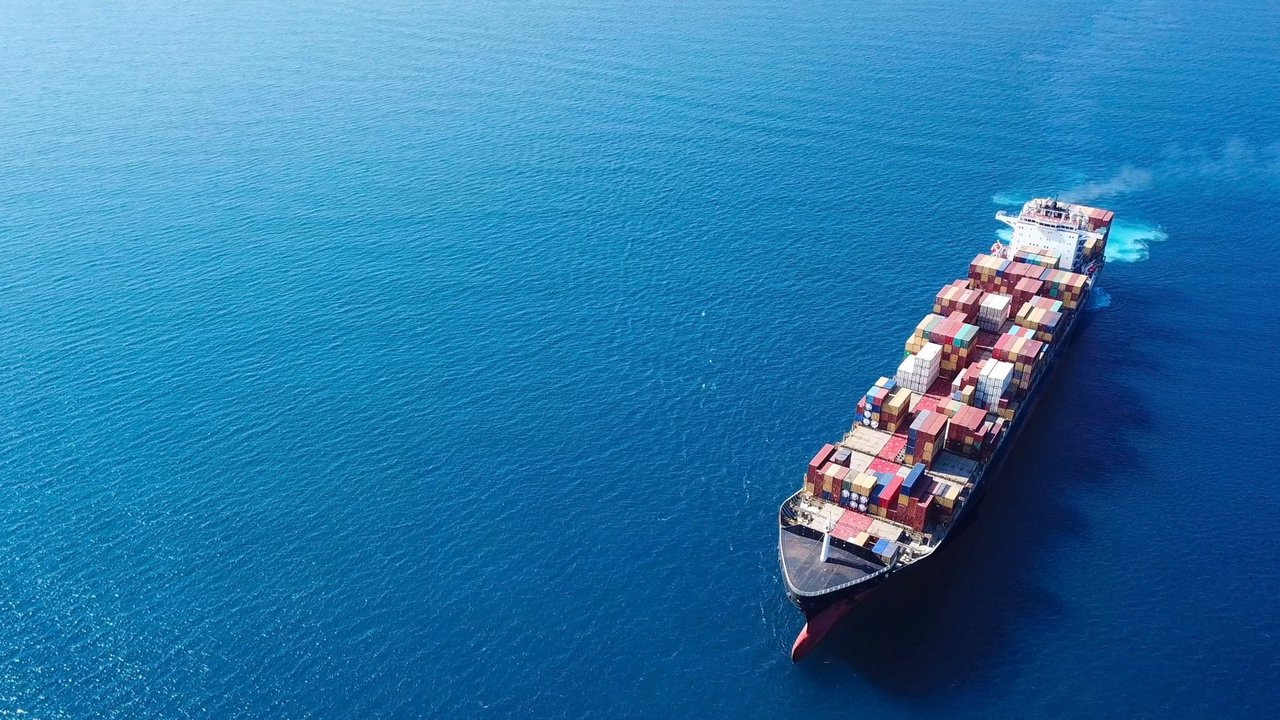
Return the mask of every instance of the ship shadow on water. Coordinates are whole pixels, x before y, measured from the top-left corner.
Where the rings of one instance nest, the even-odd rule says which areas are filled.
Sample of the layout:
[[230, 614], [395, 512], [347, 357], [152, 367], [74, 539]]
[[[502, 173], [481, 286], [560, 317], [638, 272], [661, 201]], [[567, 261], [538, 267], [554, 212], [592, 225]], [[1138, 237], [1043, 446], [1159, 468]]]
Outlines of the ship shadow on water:
[[939, 554], [872, 592], [830, 636], [824, 651], [887, 693], [921, 700], [980, 689], [1033, 648], [1034, 628], [1064, 613], [1064, 599], [1040, 580], [1046, 557], [1063, 558], [1072, 543], [1095, 532], [1087, 515], [1087, 495], [1141, 468], [1137, 444], [1152, 422], [1137, 393], [1106, 368], [1111, 362], [1144, 363], [1153, 374], [1160, 372], [1160, 360], [1144, 350], [1136, 334], [1122, 328], [1135, 317], [1152, 317], [1136, 303], [1121, 296], [1126, 318], [1086, 316], [1068, 353], [1060, 362], [1036, 411], [998, 475], [994, 477], [975, 515]]

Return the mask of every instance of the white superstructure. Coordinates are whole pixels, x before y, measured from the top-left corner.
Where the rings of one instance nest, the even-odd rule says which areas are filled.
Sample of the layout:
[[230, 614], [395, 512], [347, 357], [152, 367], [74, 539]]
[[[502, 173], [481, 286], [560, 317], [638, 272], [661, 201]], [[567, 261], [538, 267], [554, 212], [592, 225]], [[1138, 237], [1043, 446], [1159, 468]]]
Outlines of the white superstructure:
[[1009, 258], [1024, 249], [1058, 256], [1060, 269], [1079, 271], [1083, 246], [1088, 239], [1096, 237], [1099, 243], [1105, 238], [1110, 221], [1110, 213], [1106, 211], [1105, 226], [1096, 214], [1102, 212], [1088, 207], [1062, 202], [1052, 199], [1038, 198], [1025, 203], [1017, 218], [1002, 211], [997, 213], [996, 219], [1010, 226], [1014, 230], [1009, 248]]

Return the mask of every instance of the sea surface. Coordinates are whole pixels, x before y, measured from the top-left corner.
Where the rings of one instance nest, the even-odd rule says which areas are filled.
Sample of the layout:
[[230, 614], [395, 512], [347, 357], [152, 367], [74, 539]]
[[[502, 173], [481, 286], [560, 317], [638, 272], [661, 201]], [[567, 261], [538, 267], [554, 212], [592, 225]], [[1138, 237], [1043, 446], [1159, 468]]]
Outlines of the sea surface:
[[[1280, 378], [1280, 4], [1136, 1], [786, 2], [780, 0], [467, 2], [14, 2], [0, 5], [0, 687], [0, 718], [644, 717], [877, 718], [1259, 718], [1280, 715]], [[775, 514], [815, 449], [850, 425], [856, 396], [899, 359], [902, 342], [939, 289], [997, 237], [994, 212], [1047, 193], [1116, 210], [1109, 264], [1088, 321], [970, 531], [917, 578], [885, 588], [818, 653], [797, 666], [786, 655], [801, 622], [777, 579]]]

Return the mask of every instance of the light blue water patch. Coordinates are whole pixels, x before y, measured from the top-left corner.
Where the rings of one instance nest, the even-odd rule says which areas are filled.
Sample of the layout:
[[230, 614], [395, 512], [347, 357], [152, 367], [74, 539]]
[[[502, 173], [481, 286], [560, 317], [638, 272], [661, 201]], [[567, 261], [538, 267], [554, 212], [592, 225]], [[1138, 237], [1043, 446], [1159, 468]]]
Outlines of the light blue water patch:
[[1014, 207], [1021, 206], [1031, 198], [1022, 194], [1007, 192], [999, 192], [992, 195], [991, 199], [992, 203], [998, 205], [1006, 207]]
[[1147, 260], [1150, 256], [1150, 247], [1152, 243], [1162, 242], [1168, 239], [1167, 233], [1157, 227], [1140, 223], [1116, 221], [1113, 225], [1106, 247], [1106, 257], [1108, 261], [1125, 262], [1139, 262]]
[[1094, 289], [1085, 308], [1089, 311], [1101, 310], [1111, 306], [1112, 302], [1112, 296], [1103, 288], [1099, 286]]

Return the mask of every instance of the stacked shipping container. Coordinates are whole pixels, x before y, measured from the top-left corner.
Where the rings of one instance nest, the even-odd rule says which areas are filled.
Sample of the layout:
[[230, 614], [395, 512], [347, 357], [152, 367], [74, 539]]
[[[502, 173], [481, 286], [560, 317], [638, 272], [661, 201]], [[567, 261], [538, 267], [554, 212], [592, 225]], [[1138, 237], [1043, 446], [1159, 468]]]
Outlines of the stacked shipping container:
[[1042, 273], [1040, 279], [1044, 285], [1042, 294], [1050, 298], [1062, 301], [1064, 308], [1075, 311], [1083, 294], [1087, 279], [1085, 275], [1078, 273], [1050, 268], [1046, 268]]
[[980, 291], [970, 289], [968, 279], [958, 279], [943, 288], [937, 293], [933, 307], [933, 313], [946, 317], [952, 316], [955, 312], [961, 312], [967, 322], [972, 323], [977, 315], [978, 304], [982, 295]]
[[1042, 307], [1044, 298], [1033, 298], [1022, 306], [1015, 319], [1016, 324], [1032, 330], [1036, 339], [1047, 343], [1052, 341], [1062, 322], [1063, 317], [1062, 313]]
[[966, 404], [972, 404], [975, 396], [982, 361], [978, 361], [969, 365], [964, 372], [958, 375], [953, 381], [951, 387], [951, 399]]
[[1013, 300], [1011, 308], [1015, 309], [1019, 309], [1028, 301], [1042, 292], [1044, 286], [1041, 280], [1030, 278], [1022, 278], [1015, 286], [1012, 298]]
[[882, 376], [857, 403], [855, 421], [874, 428], [883, 428], [890, 432], [896, 432], [904, 422], [909, 411], [910, 399], [910, 391], [900, 385], [894, 380]]
[[822, 470], [835, 451], [835, 446], [832, 444], [826, 444], [815, 455], [810, 462], [807, 469], [804, 486], [806, 492], [812, 495], [818, 494], [819, 476]]
[[1012, 299], [1010, 296], [997, 293], [986, 293], [980, 301], [977, 320], [977, 324], [981, 329], [997, 333], [1010, 316]]
[[906, 344], [906, 352], [914, 354], [920, 351], [927, 343], [935, 343], [941, 346], [942, 355], [939, 375], [948, 379], [965, 366], [979, 329], [976, 325], [969, 324], [964, 321], [962, 313], [957, 312], [946, 318], [936, 314], [930, 314], [921, 321]]
[[987, 414], [984, 410], [967, 405], [959, 407], [948, 424], [947, 449], [968, 458], [980, 458], [985, 445], [993, 426], [987, 421]]
[[1059, 256], [1055, 253], [1045, 250], [1034, 250], [1029, 248], [1025, 248], [1016, 252], [1013, 259], [1026, 263], [1036, 265], [1041, 267], [1056, 268], [1059, 263]]
[[992, 358], [983, 362], [979, 372], [977, 388], [974, 397], [975, 405], [995, 410], [1012, 380], [1013, 364]]
[[1012, 332], [999, 336], [992, 353], [992, 358], [1013, 363], [1012, 383], [1021, 392], [1026, 391], [1039, 374], [1040, 362], [1044, 355], [1045, 346], [1041, 341], [1021, 336]]
[[895, 376], [895, 381], [910, 390], [919, 393], [925, 393], [939, 375], [941, 369], [942, 347], [936, 343], [928, 342], [916, 354], [907, 356], [901, 363]]
[[941, 451], [948, 417], [940, 413], [925, 411], [917, 414], [908, 431], [905, 449], [905, 462], [911, 466], [921, 462], [926, 466], [930, 465], [937, 453]]
[[1046, 268], [1016, 260], [1012, 261], [990, 255], [978, 255], [970, 264], [969, 277], [973, 287], [992, 293], [1011, 295], [1020, 280], [1025, 278], [1040, 279]]

